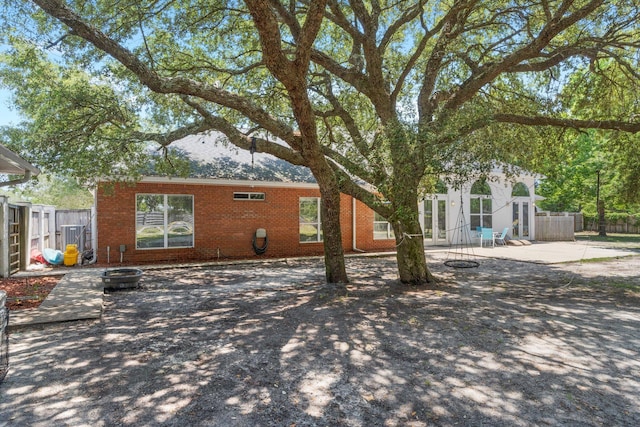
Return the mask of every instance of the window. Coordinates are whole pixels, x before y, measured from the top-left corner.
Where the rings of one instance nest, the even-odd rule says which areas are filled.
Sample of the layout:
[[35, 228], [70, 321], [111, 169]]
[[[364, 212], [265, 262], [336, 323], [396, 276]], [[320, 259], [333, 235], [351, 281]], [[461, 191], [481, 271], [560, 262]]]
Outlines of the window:
[[529, 190], [525, 184], [521, 182], [519, 182], [514, 185], [512, 192], [512, 197], [527, 197], [531, 194], [529, 194]]
[[471, 188], [470, 203], [470, 222], [471, 230], [475, 230], [479, 228], [492, 228], [492, 208], [491, 189], [489, 185], [486, 181], [476, 181]]
[[374, 240], [393, 239], [395, 238], [394, 232], [392, 227], [390, 223], [382, 216], [374, 211]]
[[193, 247], [193, 195], [174, 195], [140, 194], [136, 196], [136, 248], [140, 249], [163, 248]]
[[310, 242], [322, 242], [323, 238], [321, 225], [320, 204], [320, 198], [314, 197], [302, 197], [299, 201], [299, 238], [301, 243]]
[[265, 199], [265, 193], [245, 192], [234, 192], [233, 196], [234, 200], [249, 200], [264, 201]]

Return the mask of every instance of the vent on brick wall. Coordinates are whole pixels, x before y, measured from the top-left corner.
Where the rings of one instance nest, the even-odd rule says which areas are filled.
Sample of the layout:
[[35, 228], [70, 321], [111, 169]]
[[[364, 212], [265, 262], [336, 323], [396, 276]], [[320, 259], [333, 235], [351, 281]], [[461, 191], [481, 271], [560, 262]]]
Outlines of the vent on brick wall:
[[265, 199], [265, 193], [247, 192], [234, 192], [233, 195], [234, 200], [257, 200], [264, 201]]

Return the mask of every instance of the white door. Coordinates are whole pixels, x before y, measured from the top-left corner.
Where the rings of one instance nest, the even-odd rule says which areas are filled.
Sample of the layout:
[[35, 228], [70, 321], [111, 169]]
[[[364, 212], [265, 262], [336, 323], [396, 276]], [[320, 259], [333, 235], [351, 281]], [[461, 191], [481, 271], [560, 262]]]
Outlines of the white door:
[[512, 202], [512, 224], [511, 237], [514, 239], [519, 239], [530, 240], [530, 235], [529, 229], [530, 221], [530, 203], [528, 199], [522, 200], [517, 200], [517, 199]]
[[422, 221], [424, 240], [425, 245], [447, 244], [446, 228], [447, 208], [446, 195], [435, 195], [430, 198], [425, 199], [422, 205], [423, 210]]

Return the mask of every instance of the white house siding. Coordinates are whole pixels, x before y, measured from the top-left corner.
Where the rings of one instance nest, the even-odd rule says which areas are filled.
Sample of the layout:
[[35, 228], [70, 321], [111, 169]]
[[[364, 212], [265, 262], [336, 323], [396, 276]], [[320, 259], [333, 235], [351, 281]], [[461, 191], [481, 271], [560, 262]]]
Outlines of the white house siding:
[[[513, 202], [527, 202], [529, 211], [529, 236], [519, 236], [520, 239], [535, 240], [535, 176], [528, 174], [522, 174], [513, 182], [507, 179], [503, 173], [495, 172], [493, 176], [499, 178], [495, 181], [487, 181], [491, 189], [492, 205], [492, 228], [496, 233], [506, 228], [510, 229], [506, 236], [512, 237], [513, 213]], [[450, 244], [459, 242], [459, 236], [453, 236], [460, 231], [460, 223], [465, 224], [473, 239], [473, 230], [469, 229], [471, 221], [470, 208], [471, 188], [475, 180], [463, 186], [461, 190], [449, 189], [446, 195], [447, 216], [446, 220], [447, 238], [446, 242], [437, 242], [431, 239], [425, 239], [425, 245], [440, 244]], [[529, 197], [512, 197], [513, 186], [518, 182], [522, 183], [529, 189]], [[461, 195], [462, 194], [463, 211], [462, 222], [460, 218], [460, 211]], [[421, 206], [420, 210], [422, 218], [423, 210]], [[452, 242], [455, 237], [456, 242]]]

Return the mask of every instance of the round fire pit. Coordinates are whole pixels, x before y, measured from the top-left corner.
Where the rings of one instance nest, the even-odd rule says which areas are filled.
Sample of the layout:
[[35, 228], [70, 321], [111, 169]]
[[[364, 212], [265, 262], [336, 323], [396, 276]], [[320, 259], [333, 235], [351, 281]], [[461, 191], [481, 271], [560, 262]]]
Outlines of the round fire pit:
[[105, 290], [124, 289], [136, 288], [143, 273], [142, 269], [132, 268], [116, 268], [118, 269], [105, 270], [101, 276]]

